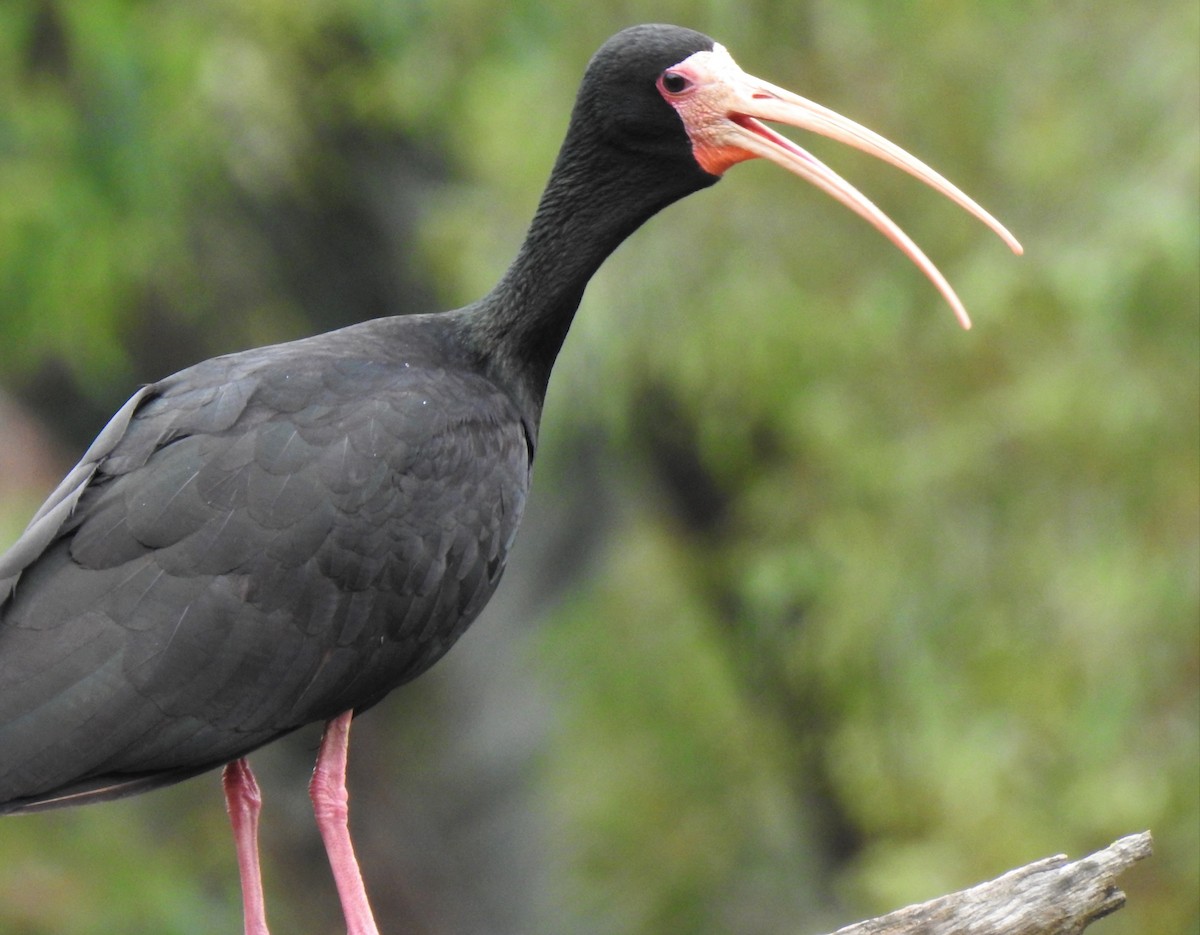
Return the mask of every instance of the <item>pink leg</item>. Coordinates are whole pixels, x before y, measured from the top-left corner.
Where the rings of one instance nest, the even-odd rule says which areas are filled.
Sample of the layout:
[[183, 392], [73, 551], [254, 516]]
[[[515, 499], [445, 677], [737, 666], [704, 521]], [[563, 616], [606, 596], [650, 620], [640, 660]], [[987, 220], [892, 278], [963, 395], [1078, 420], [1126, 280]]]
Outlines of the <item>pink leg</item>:
[[243, 898], [245, 935], [269, 935], [265, 915], [265, 908], [257, 840], [258, 825], [261, 808], [261, 797], [258, 785], [246, 759], [239, 759], [226, 765], [223, 772], [223, 786], [235, 840]]
[[347, 711], [327, 723], [310, 786], [310, 792], [317, 824], [325, 845], [347, 925], [347, 935], [378, 935], [378, 929], [374, 920], [350, 837], [348, 825], [348, 793], [346, 787], [346, 770], [349, 730], [353, 712]]

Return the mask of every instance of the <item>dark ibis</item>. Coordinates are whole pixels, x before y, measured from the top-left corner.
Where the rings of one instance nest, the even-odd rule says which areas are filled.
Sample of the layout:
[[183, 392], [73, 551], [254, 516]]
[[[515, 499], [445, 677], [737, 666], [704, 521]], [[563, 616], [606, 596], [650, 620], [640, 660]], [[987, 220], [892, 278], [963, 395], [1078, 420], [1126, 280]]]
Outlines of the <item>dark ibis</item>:
[[473, 621], [496, 590], [526, 502], [548, 379], [586, 285], [610, 252], [653, 214], [679, 199], [714, 184], [730, 166], [758, 156], [774, 161], [868, 219], [924, 271], [967, 325], [962, 305], [938, 270], [897, 226], [839, 175], [763, 121], [785, 124], [848, 143], [913, 174], [985, 222], [1017, 253], [1021, 247], [1001, 225], [963, 193], [910, 154], [843, 116], [743, 72], [719, 43], [688, 29], [652, 24], [624, 30], [602, 45], [586, 69], [557, 161], [516, 259], [490, 294], [463, 309], [376, 319], [310, 338], [210, 359], [139, 389], [109, 422], [0, 561], [0, 813], [25, 813], [142, 793], [220, 767], [235, 836], [248, 934], [267, 933], [256, 841], [260, 799], [246, 754], [313, 721], [327, 724], [309, 791], [351, 935], [377, 933], [348, 832], [345, 769], [350, 720], [435, 663]]

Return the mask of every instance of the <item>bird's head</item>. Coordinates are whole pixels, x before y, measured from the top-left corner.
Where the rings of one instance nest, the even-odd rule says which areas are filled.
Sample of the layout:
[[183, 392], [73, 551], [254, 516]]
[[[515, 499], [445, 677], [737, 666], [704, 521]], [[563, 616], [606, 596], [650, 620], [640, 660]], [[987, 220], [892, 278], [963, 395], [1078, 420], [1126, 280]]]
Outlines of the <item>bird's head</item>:
[[591, 60], [578, 99], [590, 125], [604, 134], [607, 144], [648, 156], [682, 173], [703, 175], [696, 187], [708, 184], [738, 162], [764, 157], [818, 187], [870, 222], [918, 266], [946, 298], [965, 328], [970, 324], [965, 309], [947, 281], [916, 244], [895, 223], [847, 181], [799, 145], [767, 126], [764, 121], [793, 126], [852, 145], [915, 176], [988, 225], [1018, 255], [1023, 250], [1013, 235], [966, 194], [914, 156], [865, 127], [814, 102], [743, 72], [723, 46], [699, 32], [674, 26], [644, 25], [624, 30], [607, 41]]

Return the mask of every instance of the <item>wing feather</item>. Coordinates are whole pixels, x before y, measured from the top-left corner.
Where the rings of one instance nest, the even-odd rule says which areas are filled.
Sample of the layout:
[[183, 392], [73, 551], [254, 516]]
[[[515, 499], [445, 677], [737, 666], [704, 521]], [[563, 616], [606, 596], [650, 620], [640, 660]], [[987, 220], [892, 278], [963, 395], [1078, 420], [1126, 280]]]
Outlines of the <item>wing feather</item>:
[[313, 357], [301, 342], [212, 360], [138, 392], [114, 417], [7, 554], [0, 556], [0, 794], [0, 811], [32, 809], [145, 790], [225, 762], [303, 724], [370, 704], [441, 657], [494, 591], [524, 504], [530, 467], [529, 430], [509, 397], [472, 372], [380, 362], [370, 354]]

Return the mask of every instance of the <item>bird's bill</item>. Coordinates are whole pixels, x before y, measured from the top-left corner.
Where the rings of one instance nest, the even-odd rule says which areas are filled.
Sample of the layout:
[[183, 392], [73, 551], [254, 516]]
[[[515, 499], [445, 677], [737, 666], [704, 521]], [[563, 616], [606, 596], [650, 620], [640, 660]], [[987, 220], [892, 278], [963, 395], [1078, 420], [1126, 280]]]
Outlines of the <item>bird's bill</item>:
[[679, 113], [691, 141], [695, 159], [705, 171], [717, 176], [738, 162], [757, 157], [767, 158], [816, 186], [870, 222], [926, 274], [948, 302], [965, 329], [971, 325], [964, 306], [944, 276], [903, 230], [859, 191], [805, 149], [760, 122], [765, 120], [808, 130], [855, 147], [904, 170], [947, 197], [991, 228], [1017, 254], [1024, 252], [1019, 242], [999, 221], [949, 181], [909, 153], [865, 127], [810, 100], [746, 74], [719, 43], [710, 51], [696, 53], [659, 77], [659, 92]]

